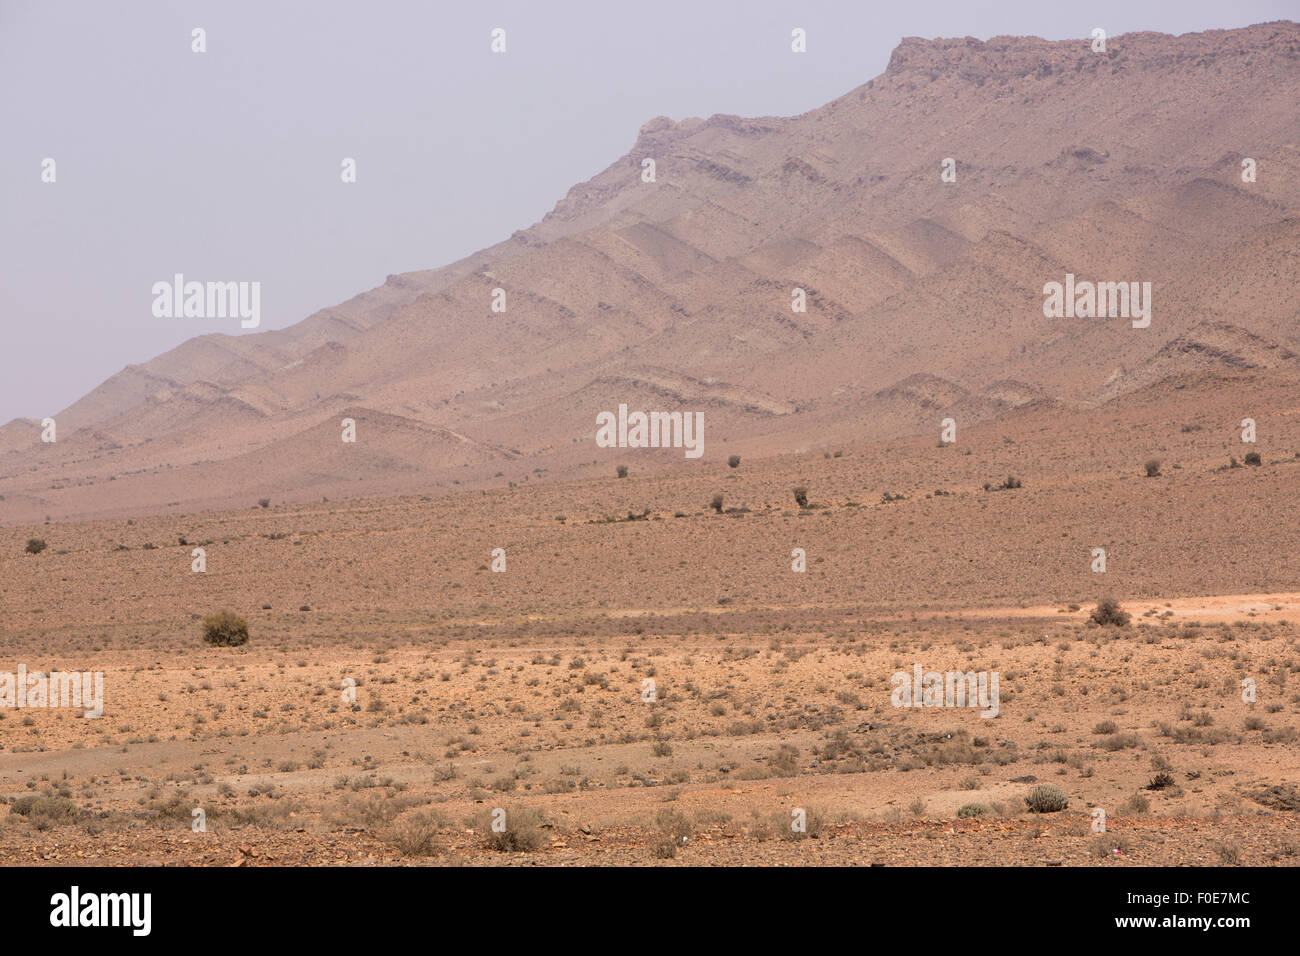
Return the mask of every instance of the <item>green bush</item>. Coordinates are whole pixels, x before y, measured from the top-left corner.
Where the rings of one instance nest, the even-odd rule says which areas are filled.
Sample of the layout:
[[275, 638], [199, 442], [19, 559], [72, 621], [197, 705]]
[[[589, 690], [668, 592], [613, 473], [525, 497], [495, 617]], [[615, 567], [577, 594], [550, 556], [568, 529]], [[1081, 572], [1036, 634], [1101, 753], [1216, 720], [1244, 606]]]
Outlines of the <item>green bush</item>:
[[1060, 812], [1068, 807], [1068, 797], [1061, 789], [1052, 785], [1040, 785], [1033, 788], [1025, 798], [1026, 803], [1030, 812], [1043, 813]]
[[245, 619], [228, 611], [225, 610], [205, 617], [202, 622], [203, 638], [206, 643], [216, 646], [241, 646], [249, 641], [248, 625]]

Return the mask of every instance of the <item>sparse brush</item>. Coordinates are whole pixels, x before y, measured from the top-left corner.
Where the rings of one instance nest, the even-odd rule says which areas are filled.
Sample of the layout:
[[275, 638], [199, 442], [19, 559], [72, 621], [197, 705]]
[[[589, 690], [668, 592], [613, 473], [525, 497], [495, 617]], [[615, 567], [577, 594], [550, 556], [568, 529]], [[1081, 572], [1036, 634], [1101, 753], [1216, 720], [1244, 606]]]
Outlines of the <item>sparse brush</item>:
[[1160, 470], [1161, 464], [1159, 460], [1155, 459], [1149, 459], [1144, 465], [1145, 473], [1147, 477], [1156, 477], [1160, 476]]
[[47, 548], [47, 544], [44, 539], [34, 538], [28, 538], [25, 549], [26, 553], [35, 555], [40, 553]]
[[808, 501], [807, 497], [808, 491], [807, 487], [803, 486], [798, 486], [793, 489], [793, 493], [797, 504], [801, 509], [808, 509]]
[[710, 507], [720, 514], [722, 513], [724, 500], [722, 494], [718, 493], [713, 495], [710, 502]]
[[728, 465], [733, 469], [738, 467], [741, 461], [740, 456], [732, 454], [728, 459]]
[[687, 845], [693, 833], [694, 827], [689, 818], [679, 811], [671, 809], [662, 809], [655, 816], [655, 827], [658, 833], [654, 843], [655, 855], [660, 858], [674, 858], [678, 849]]
[[391, 828], [387, 836], [387, 842], [396, 847], [403, 856], [424, 857], [436, 855], [442, 850], [438, 829], [439, 821], [433, 814], [411, 813], [397, 821]]

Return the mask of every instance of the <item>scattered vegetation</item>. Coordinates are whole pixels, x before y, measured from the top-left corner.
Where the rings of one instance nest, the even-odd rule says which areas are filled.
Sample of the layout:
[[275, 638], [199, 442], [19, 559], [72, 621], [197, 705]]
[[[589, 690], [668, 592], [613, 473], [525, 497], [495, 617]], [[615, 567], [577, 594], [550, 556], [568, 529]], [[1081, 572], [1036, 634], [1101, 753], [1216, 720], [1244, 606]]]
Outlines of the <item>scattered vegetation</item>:
[[47, 543], [44, 539], [36, 538], [29, 538], [26, 543], [25, 551], [29, 554], [39, 554], [47, 548]]

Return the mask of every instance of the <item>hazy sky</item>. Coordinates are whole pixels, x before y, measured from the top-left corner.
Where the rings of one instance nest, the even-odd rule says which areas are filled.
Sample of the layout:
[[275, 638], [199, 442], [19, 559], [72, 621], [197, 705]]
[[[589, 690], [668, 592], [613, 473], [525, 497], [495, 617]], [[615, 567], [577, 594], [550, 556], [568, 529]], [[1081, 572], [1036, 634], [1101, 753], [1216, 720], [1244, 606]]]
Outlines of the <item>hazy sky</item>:
[[[150, 286], [181, 271], [188, 279], [261, 282], [262, 330], [280, 328], [383, 282], [387, 274], [446, 265], [540, 219], [567, 191], [628, 151], [641, 124], [654, 116], [789, 115], [816, 107], [881, 73], [899, 38], [1016, 35], [1083, 39], [1098, 25], [1111, 36], [1140, 29], [1182, 33], [1298, 17], [1300, 0], [1130, 0], [1064, 4], [1035, 0], [890, 3], [859, 0], [582, 2], [460, 0], [327, 2], [145, 2], [0, 0], [0, 420], [52, 415], [113, 374], [206, 331], [241, 334], [238, 319], [155, 319]], [[807, 29], [808, 53], [790, 52], [790, 31]], [[356, 158], [358, 183], [340, 182], [342, 158]], [[489, 52], [494, 27], [507, 30], [507, 53]], [[207, 53], [191, 53], [191, 30], [206, 29]], [[42, 160], [56, 160], [57, 182], [41, 182]]]

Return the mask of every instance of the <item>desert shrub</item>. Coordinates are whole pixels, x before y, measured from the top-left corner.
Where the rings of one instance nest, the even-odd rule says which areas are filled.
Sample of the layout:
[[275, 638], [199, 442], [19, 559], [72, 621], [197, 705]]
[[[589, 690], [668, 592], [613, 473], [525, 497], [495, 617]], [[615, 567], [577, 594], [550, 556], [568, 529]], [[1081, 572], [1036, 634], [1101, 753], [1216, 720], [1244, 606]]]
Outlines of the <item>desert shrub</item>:
[[394, 846], [403, 856], [426, 857], [435, 855], [441, 851], [437, 819], [434, 815], [419, 813], [411, 813], [397, 821], [389, 831], [387, 842]]
[[1249, 452], [1244, 457], [1244, 461], [1246, 465], [1259, 466], [1262, 464], [1261, 455], [1257, 452]]
[[1030, 812], [1043, 813], [1059, 812], [1067, 808], [1069, 803], [1067, 795], [1058, 787], [1051, 785], [1040, 785], [1033, 788], [1024, 798]]
[[722, 513], [724, 499], [722, 494], [718, 493], [713, 495], [710, 503], [710, 507], [720, 514]]
[[1173, 786], [1175, 782], [1173, 776], [1165, 772], [1161, 772], [1156, 774], [1145, 788], [1147, 790], [1154, 791], [1163, 790]]
[[728, 459], [728, 466], [734, 469], [739, 466], [741, 459], [739, 455], [732, 454]]
[[1108, 625], [1123, 626], [1127, 625], [1131, 619], [1131, 615], [1122, 609], [1118, 602], [1112, 597], [1105, 597], [1100, 600], [1090, 616], [1090, 621], [1103, 626]]
[[1013, 489], [1018, 489], [1022, 487], [1022, 481], [1014, 476], [1010, 475], [1001, 484], [995, 485], [986, 482], [983, 486], [984, 491], [993, 491]]
[[39, 831], [44, 831], [53, 826], [74, 823], [83, 813], [70, 799], [60, 796], [46, 796], [26, 795], [13, 800], [10, 813], [25, 817]]
[[240, 646], [248, 642], [249, 637], [247, 620], [226, 610], [207, 616], [202, 621], [203, 638], [206, 643], [216, 646]]
[[628, 465], [618, 465], [616, 468], [616, 474], [618, 478], [626, 478], [628, 475]]
[[799, 758], [799, 750], [790, 744], [781, 744], [769, 763], [773, 776], [788, 777], [797, 775], [800, 769]]
[[779, 835], [781, 839], [791, 841], [818, 837], [825, 825], [825, 817], [819, 810], [808, 808], [803, 810], [803, 829], [795, 829], [796, 818], [793, 813], [776, 813], [772, 819], [772, 832]]
[[271, 502], [269, 498], [261, 498], [258, 502], [259, 506], [264, 509], [269, 508]]
[[662, 809], [656, 814], [655, 823], [657, 834], [654, 843], [655, 856], [666, 860], [675, 857], [678, 848], [685, 846], [689, 841], [694, 829], [689, 819], [679, 811], [671, 809]]
[[1146, 797], [1139, 793], [1132, 795], [1121, 807], [1121, 810], [1126, 813], [1139, 815], [1147, 813], [1150, 808], [1150, 802]]
[[34, 538], [29, 538], [26, 543], [25, 551], [29, 554], [38, 554], [47, 548], [47, 544], [44, 539]]
[[989, 813], [989, 807], [982, 803], [974, 802], [963, 805], [957, 812], [958, 818], [977, 818], [985, 815]]
[[1102, 740], [1099, 745], [1102, 749], [1108, 752], [1114, 752], [1139, 747], [1141, 740], [1136, 733], [1115, 733]]
[[1253, 801], [1263, 806], [1284, 811], [1300, 811], [1300, 793], [1294, 785], [1286, 784], [1267, 787], [1254, 791], [1248, 795]]
[[1118, 732], [1118, 726], [1114, 721], [1106, 720], [1095, 725], [1092, 732], [1096, 734], [1107, 735], [1112, 735]]
[[1221, 861], [1227, 865], [1236, 865], [1241, 862], [1242, 854], [1240, 846], [1234, 842], [1226, 841], [1216, 841], [1210, 844], [1219, 856]]
[[1144, 467], [1145, 473], [1147, 477], [1158, 477], [1160, 474], [1160, 462], [1156, 459], [1151, 459], [1145, 462]]
[[493, 828], [494, 819], [491, 813], [484, 813], [480, 822], [480, 827], [486, 834], [486, 843], [489, 848], [503, 852], [530, 852], [538, 849], [545, 843], [545, 836], [542, 830], [542, 818], [536, 811], [526, 808], [510, 808], [505, 810], [503, 823], [505, 827], [499, 831]]
[[806, 509], [808, 506], [808, 498], [807, 500], [808, 489], [803, 486], [798, 486], [793, 489], [793, 493], [797, 504], [800, 508]]

